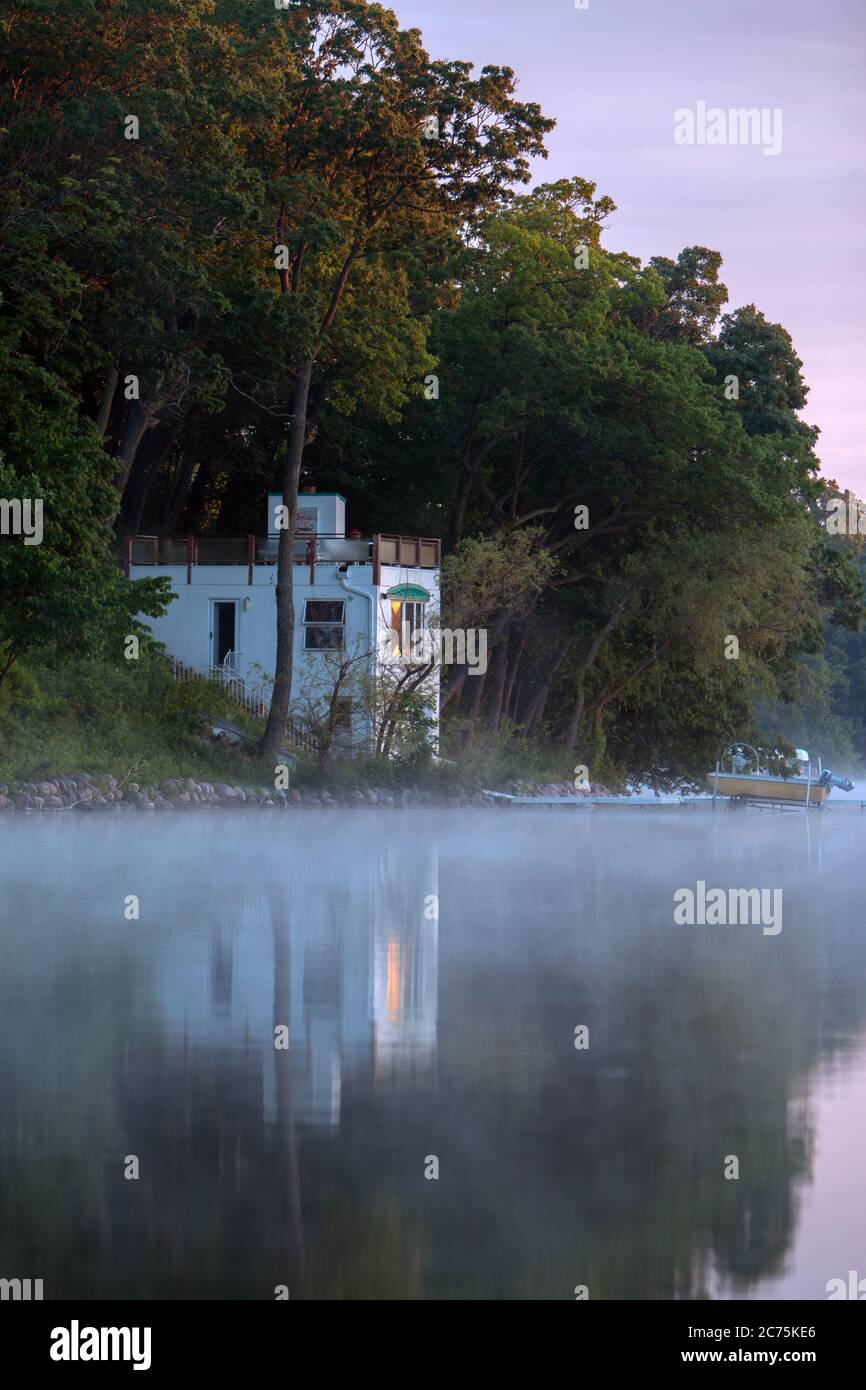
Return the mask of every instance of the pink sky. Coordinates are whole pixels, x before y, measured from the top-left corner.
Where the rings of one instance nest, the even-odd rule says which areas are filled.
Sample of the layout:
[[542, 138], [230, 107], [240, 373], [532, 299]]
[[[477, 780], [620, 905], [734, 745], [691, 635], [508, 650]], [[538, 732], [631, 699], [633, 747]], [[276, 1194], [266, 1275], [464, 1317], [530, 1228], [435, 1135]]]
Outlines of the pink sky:
[[[388, 0], [404, 27], [420, 27], [431, 55], [513, 66], [524, 98], [536, 100], [559, 124], [548, 140], [550, 159], [538, 162], [536, 177], [545, 181], [569, 175], [588, 177], [619, 206], [604, 239], [609, 249], [674, 257], [685, 245], [701, 244], [721, 251], [730, 309], [752, 302], [791, 333], [811, 392], [804, 417], [821, 428], [818, 452], [825, 473], [866, 496], [864, 320], [866, 316], [866, 179], [864, 175], [866, 0], [589, 0], [589, 10], [576, 10], [574, 0]], [[782, 150], [775, 158], [752, 146], [679, 146], [673, 142], [674, 111], [700, 102], [723, 108], [782, 108]]]

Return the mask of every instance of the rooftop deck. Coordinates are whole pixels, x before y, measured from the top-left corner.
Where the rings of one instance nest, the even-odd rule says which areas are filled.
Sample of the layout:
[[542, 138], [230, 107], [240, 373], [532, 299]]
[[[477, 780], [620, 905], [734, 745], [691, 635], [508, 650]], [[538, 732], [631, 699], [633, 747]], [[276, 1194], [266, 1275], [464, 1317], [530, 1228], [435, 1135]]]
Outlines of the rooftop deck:
[[[175, 537], [135, 534], [125, 537], [124, 568], [128, 577], [131, 566], [151, 566], [155, 568], [186, 567], [188, 583], [192, 583], [192, 568], [200, 565], [248, 567], [248, 582], [252, 585], [254, 565], [276, 565], [279, 538], [258, 536], [228, 537], [198, 536]], [[367, 537], [348, 537], [337, 535], [296, 536], [293, 543], [293, 564], [309, 567], [313, 578], [316, 564], [325, 563], [371, 564], [373, 568], [373, 583], [379, 584], [382, 565], [427, 569], [439, 568], [441, 560], [441, 543], [439, 539], [411, 537], [383, 533]]]

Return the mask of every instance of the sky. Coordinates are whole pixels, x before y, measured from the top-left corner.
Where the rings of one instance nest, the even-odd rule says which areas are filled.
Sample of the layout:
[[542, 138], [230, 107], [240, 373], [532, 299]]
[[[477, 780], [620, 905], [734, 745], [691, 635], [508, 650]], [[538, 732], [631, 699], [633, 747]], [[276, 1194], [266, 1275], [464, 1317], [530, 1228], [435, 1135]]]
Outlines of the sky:
[[[729, 311], [750, 302], [791, 333], [810, 391], [804, 418], [822, 429], [817, 451], [825, 474], [866, 497], [866, 335], [866, 80], [866, 0], [588, 0], [588, 9], [577, 9], [574, 0], [387, 0], [403, 26], [421, 28], [430, 56], [511, 66], [519, 81], [520, 97], [537, 102], [558, 124], [548, 138], [549, 158], [533, 164], [534, 182], [575, 175], [590, 179], [618, 205], [603, 239], [610, 250], [675, 258], [683, 246], [700, 244], [722, 252]], [[766, 156], [760, 144], [676, 144], [674, 113], [701, 103], [708, 107], [781, 110], [781, 150]]]

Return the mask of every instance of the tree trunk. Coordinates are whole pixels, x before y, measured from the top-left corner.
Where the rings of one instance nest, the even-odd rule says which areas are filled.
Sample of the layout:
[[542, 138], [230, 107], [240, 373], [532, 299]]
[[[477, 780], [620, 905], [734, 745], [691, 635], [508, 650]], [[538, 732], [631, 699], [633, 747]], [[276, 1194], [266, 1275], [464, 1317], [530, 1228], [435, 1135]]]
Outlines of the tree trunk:
[[140, 401], [134, 401], [124, 423], [118, 456], [122, 466], [115, 478], [115, 484], [122, 497], [126, 489], [132, 467], [139, 447], [146, 431], [157, 423], [156, 406], [152, 403], [144, 404]]
[[[179, 509], [178, 534], [196, 534], [201, 528], [201, 523], [209, 497], [209, 490], [214, 470], [214, 454], [206, 451], [197, 469], [187, 504]], [[162, 534], [170, 534], [164, 530]]]
[[160, 533], [171, 535], [177, 527], [180, 515], [192, 487], [199, 455], [198, 439], [196, 431], [185, 438], [180, 469], [170, 492], [159, 526]]
[[118, 368], [113, 362], [108, 369], [95, 422], [96, 428], [100, 436], [105, 436], [107, 431], [119, 376]]
[[514, 425], [501, 430], [485, 441], [472, 461], [462, 469], [458, 481], [451, 532], [450, 546], [452, 550], [456, 549], [462, 538], [466, 511], [471, 493], [485, 460], [491, 451], [502, 441], [515, 433], [519, 426]]
[[458, 547], [462, 539], [466, 510], [474, 478], [474, 472], [466, 470], [459, 480], [456, 493], [450, 540], [450, 549], [454, 550]]
[[449, 705], [454, 701], [459, 707], [460, 698], [466, 683], [468, 673], [464, 669], [451, 681], [440, 697], [440, 713]]
[[488, 727], [492, 733], [498, 732], [501, 722], [506, 683], [509, 667], [508, 657], [509, 641], [509, 632], [507, 623], [502, 631], [502, 639], [494, 658], [495, 662], [491, 684], [488, 711]]
[[4, 683], [16, 660], [17, 653], [12, 649], [0, 668], [0, 687]]
[[551, 687], [548, 682], [539, 688], [532, 707], [532, 714], [524, 730], [525, 737], [529, 739], [535, 737], [541, 725]]
[[517, 682], [514, 690], [509, 715], [513, 723], [518, 724], [518, 712], [521, 708], [525, 686], [525, 682], [522, 677]]
[[291, 422], [282, 483], [282, 501], [288, 512], [288, 524], [279, 534], [276, 593], [277, 643], [273, 691], [267, 723], [261, 745], [262, 755], [275, 758], [283, 739], [291, 692], [295, 619], [293, 589], [293, 546], [298, 504], [298, 493], [306, 434], [308, 400], [313, 367], [313, 359], [309, 359], [300, 366], [295, 387]]
[[134, 534], [139, 531], [144, 510], [151, 488], [163, 461], [177, 440], [181, 427], [181, 421], [169, 425], [157, 426], [139, 449], [135, 465], [127, 487], [127, 495], [124, 508], [128, 530]]
[[585, 672], [582, 668], [578, 678], [578, 691], [575, 706], [565, 735], [563, 747], [566, 755], [570, 756], [573, 752], [582, 719], [585, 702]]
[[539, 726], [554, 678], [574, 641], [573, 635], [565, 639], [548, 663], [541, 681], [535, 692], [529, 705], [523, 716], [524, 733], [527, 738], [532, 736]]
[[621, 603], [593, 639], [578, 673], [577, 697], [574, 709], [566, 733], [564, 743], [564, 752], [569, 755], [573, 753], [585, 706], [585, 682], [586, 676], [606, 638], [616, 625], [625, 610], [625, 604]]
[[593, 705], [597, 723], [606, 706], [611, 700], [619, 697], [634, 679], [657, 664], [662, 656], [655, 648], [651, 655], [640, 662], [620, 680], [613, 686], [607, 688], [599, 693]]
[[487, 680], [487, 672], [477, 678], [477, 688], [473, 697], [469, 712], [469, 721], [464, 740], [464, 749], [470, 749], [474, 743], [476, 722], [479, 714]]

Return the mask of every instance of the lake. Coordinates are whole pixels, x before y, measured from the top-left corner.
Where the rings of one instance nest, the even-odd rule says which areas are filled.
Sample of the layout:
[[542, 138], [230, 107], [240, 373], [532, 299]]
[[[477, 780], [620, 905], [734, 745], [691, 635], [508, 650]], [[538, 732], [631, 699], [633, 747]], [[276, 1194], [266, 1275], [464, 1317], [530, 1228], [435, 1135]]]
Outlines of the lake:
[[[825, 1298], [828, 1280], [866, 1273], [866, 925], [862, 909], [865, 820], [851, 808], [821, 815], [691, 810], [387, 811], [369, 810], [17, 816], [0, 817], [0, 1018], [0, 1277], [43, 1278], [45, 1298], [241, 1298], [441, 1299], [596, 1299]], [[780, 895], [779, 931], [754, 918], [727, 925], [675, 923], [676, 893], [765, 888]]]

